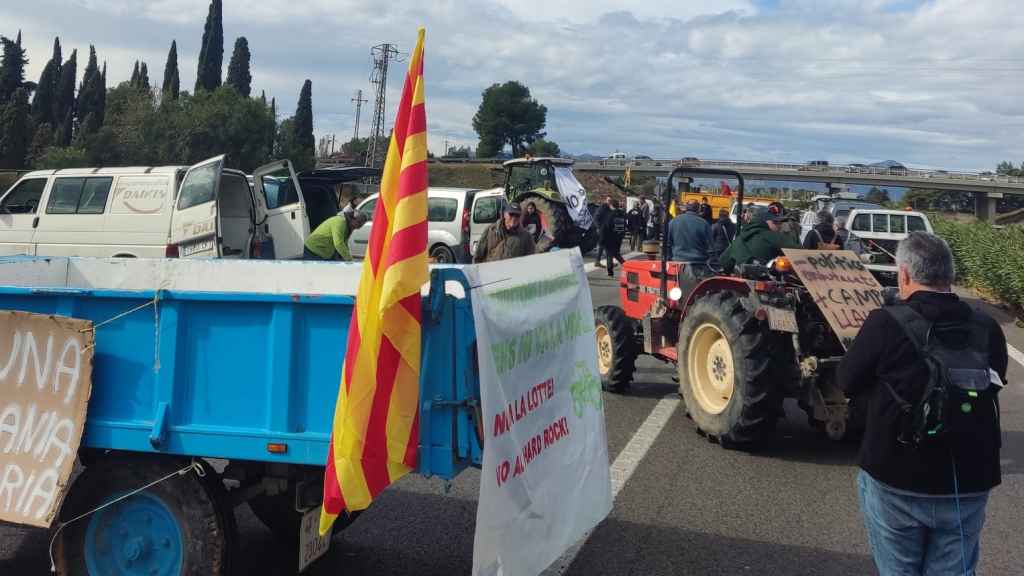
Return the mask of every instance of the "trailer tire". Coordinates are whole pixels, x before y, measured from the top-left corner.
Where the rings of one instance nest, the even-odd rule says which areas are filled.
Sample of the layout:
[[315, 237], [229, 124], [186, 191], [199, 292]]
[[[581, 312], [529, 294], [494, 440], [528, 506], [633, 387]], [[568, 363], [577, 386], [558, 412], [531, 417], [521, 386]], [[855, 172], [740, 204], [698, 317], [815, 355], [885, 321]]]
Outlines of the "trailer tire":
[[547, 251], [556, 245], [560, 248], [571, 248], [581, 244], [581, 234], [569, 214], [566, 204], [554, 202], [537, 194], [527, 194], [518, 198], [521, 208], [525, 209], [526, 204], [533, 203], [538, 211], [542, 216], [546, 230], [546, 235], [552, 239], [548, 242], [540, 241], [543, 246], [538, 246], [538, 251]]
[[[209, 465], [203, 466], [208, 478], [202, 478], [194, 471], [174, 476], [124, 500], [103, 508], [61, 530], [56, 551], [58, 573], [65, 575], [107, 575], [130, 569], [140, 573], [169, 573], [187, 575], [227, 575], [233, 517], [226, 518], [222, 501], [222, 488], [213, 483], [220, 479]], [[85, 469], [75, 481], [61, 512], [61, 520], [66, 521], [184, 467], [188, 462], [178, 459], [113, 456], [97, 462]]]
[[600, 306], [594, 313], [598, 358], [598, 370], [603, 389], [607, 391], [620, 392], [628, 388], [632, 380], [638, 351], [635, 340], [636, 330], [632, 319], [626, 316], [623, 310], [617, 306]]
[[689, 414], [699, 430], [726, 448], [754, 448], [772, 436], [781, 407], [782, 395], [778, 388], [773, 363], [784, 364], [785, 348], [778, 337], [772, 333], [746, 309], [737, 294], [724, 290], [699, 299], [689, 308], [680, 327], [677, 356], [680, 391]]

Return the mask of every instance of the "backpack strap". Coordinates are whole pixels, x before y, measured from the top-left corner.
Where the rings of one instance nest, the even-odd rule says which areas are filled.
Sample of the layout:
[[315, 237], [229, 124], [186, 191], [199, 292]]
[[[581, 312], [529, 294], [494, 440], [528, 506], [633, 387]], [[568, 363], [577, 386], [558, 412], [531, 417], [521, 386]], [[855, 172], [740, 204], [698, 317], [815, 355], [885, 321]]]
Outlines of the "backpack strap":
[[[881, 308], [893, 318], [903, 331], [920, 357], [925, 360], [927, 353], [927, 339], [932, 323], [926, 319], [907, 304], [899, 304]], [[908, 412], [913, 408], [913, 404], [898, 394], [889, 381], [882, 381], [885, 386], [904, 412]]]

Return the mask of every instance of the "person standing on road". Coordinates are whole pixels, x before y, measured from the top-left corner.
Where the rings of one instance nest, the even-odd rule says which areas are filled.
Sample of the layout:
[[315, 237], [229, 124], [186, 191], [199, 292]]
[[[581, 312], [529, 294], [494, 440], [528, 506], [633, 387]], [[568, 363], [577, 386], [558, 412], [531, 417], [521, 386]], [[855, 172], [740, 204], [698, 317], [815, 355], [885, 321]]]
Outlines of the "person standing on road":
[[644, 195], [640, 195], [640, 207], [642, 223], [642, 235], [641, 242], [645, 240], [655, 238], [654, 227], [656, 226], [654, 204]]
[[607, 196], [604, 203], [598, 207], [594, 214], [594, 223], [597, 227], [598, 237], [597, 253], [595, 259], [595, 266], [602, 267], [601, 261], [604, 250], [605, 243], [602, 236], [606, 223], [611, 211], [611, 196]]
[[837, 241], [837, 235], [832, 214], [826, 210], [820, 210], [816, 216], [817, 224], [806, 235], [801, 246], [805, 249], [814, 250], [838, 250], [842, 249], [842, 245]]
[[351, 261], [352, 259], [347, 243], [351, 233], [364, 225], [367, 219], [366, 215], [361, 212], [353, 212], [347, 213], [341, 212], [321, 223], [307, 238], [304, 245], [304, 260], [336, 260]]
[[[1001, 483], [998, 391], [1006, 380], [1008, 357], [1005, 336], [996, 320], [971, 307], [950, 290], [955, 276], [953, 257], [946, 241], [932, 234], [914, 231], [898, 245], [896, 256], [900, 304], [871, 311], [836, 372], [839, 386], [855, 401], [865, 403], [866, 427], [860, 450], [858, 484], [860, 504], [875, 562], [882, 575], [974, 574], [989, 491]], [[940, 416], [939, 427], [920, 409], [927, 389], [943, 391], [946, 409], [930, 412]], [[934, 358], [942, 358], [941, 371], [931, 371], [925, 358], [935, 366]], [[943, 386], [933, 375], [940, 373], [947, 377]], [[922, 413], [927, 427], [918, 425]]]
[[720, 263], [725, 273], [731, 273], [737, 266], [749, 263], [756, 260], [762, 264], [766, 264], [774, 258], [783, 254], [782, 248], [799, 248], [800, 244], [794, 241], [787, 235], [781, 234], [779, 224], [783, 217], [779, 214], [770, 210], [764, 209], [759, 210], [756, 205], [748, 209], [751, 215], [749, 222], [744, 224], [740, 232], [720, 258]]
[[709, 262], [713, 265], [717, 266], [721, 256], [731, 243], [735, 236], [735, 225], [729, 217], [728, 210], [724, 208], [720, 208], [718, 214], [718, 219], [711, 227], [711, 232], [709, 254]]
[[673, 219], [669, 224], [667, 243], [667, 249], [672, 261], [685, 262], [692, 264], [707, 264], [710, 240], [710, 225], [699, 215], [700, 207], [696, 201], [692, 200], [686, 203], [684, 212]]
[[477, 244], [474, 259], [475, 263], [487, 262], [520, 257], [534, 254], [536, 249], [532, 236], [520, 224], [522, 213], [518, 202], [504, 205], [502, 218], [488, 226], [482, 234]]
[[539, 241], [540, 237], [543, 232], [540, 216], [533, 201], [526, 204], [526, 212], [522, 217], [521, 226], [529, 232], [535, 243]]
[[621, 209], [617, 199], [610, 199], [610, 210], [601, 234], [604, 249], [607, 255], [607, 276], [614, 276], [614, 267], [616, 259], [621, 265], [625, 261], [621, 255], [621, 244], [627, 228], [627, 220], [626, 213]]
[[699, 215], [707, 221], [710, 225], [714, 223], [713, 211], [706, 196], [701, 198], [700, 206]]
[[627, 221], [630, 239], [630, 249], [637, 252], [641, 247], [644, 225], [639, 204], [627, 212]]
[[836, 236], [835, 242], [839, 245], [839, 249], [846, 249], [847, 241], [849, 239], [850, 233], [846, 226], [846, 218], [841, 216], [835, 218], [834, 224]]

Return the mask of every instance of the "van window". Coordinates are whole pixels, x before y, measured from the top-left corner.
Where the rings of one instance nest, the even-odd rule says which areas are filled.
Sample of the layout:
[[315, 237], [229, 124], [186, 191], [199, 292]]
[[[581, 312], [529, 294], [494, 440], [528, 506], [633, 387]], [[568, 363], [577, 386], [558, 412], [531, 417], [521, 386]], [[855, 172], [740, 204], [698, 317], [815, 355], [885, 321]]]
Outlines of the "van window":
[[890, 215], [889, 218], [890, 228], [890, 232], [895, 233], [905, 233], [906, 229], [906, 220], [905, 216], [901, 215]]
[[428, 198], [428, 222], [451, 222], [455, 220], [458, 203], [457, 199], [449, 198]]
[[869, 232], [871, 228], [870, 227], [870, 215], [866, 214], [858, 214], [854, 220], [852, 227], [853, 231]]
[[178, 203], [178, 209], [183, 210], [201, 204], [214, 201], [215, 189], [220, 172], [221, 164], [217, 162], [193, 169], [187, 179], [183, 182]]
[[46, 186], [47, 179], [43, 178], [37, 178], [23, 181], [15, 187], [6, 195], [0, 208], [6, 213], [13, 214], [31, 214], [35, 213], [41, 199], [42, 194]]
[[47, 214], [100, 214], [104, 212], [108, 195], [114, 178], [108, 177], [100, 177], [98, 178], [57, 178], [54, 182], [49, 199], [46, 211]]
[[491, 223], [497, 221], [499, 213], [500, 203], [500, 198], [496, 197], [485, 197], [477, 200], [474, 206], [473, 213], [473, 221], [476, 223]]
[[872, 216], [873, 232], [879, 232], [888, 233], [888, 214], [874, 214]]
[[927, 231], [927, 227], [923, 218], [919, 216], [914, 216], [912, 215], [907, 217], [908, 223], [908, 231], [910, 232], [923, 231], [921, 232]]
[[367, 222], [371, 222], [373, 218], [373, 215], [377, 201], [377, 199], [375, 198], [367, 201], [358, 208], [358, 211], [366, 215]]
[[297, 203], [299, 202], [298, 195], [293, 182], [287, 170], [281, 170], [269, 175], [263, 176], [263, 185], [264, 193], [268, 209], [274, 209], [279, 207]]

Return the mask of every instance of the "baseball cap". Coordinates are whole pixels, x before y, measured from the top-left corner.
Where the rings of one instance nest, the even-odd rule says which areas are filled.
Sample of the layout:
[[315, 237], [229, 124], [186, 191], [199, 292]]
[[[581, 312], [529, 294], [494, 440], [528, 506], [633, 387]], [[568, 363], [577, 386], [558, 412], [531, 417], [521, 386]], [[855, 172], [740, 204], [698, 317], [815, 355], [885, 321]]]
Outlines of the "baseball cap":
[[511, 214], [521, 214], [522, 212], [519, 202], [513, 202], [505, 206], [505, 212]]

